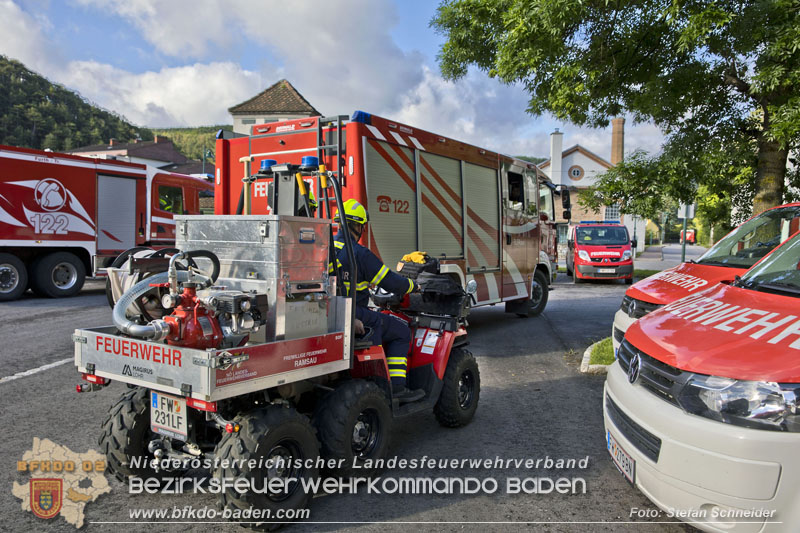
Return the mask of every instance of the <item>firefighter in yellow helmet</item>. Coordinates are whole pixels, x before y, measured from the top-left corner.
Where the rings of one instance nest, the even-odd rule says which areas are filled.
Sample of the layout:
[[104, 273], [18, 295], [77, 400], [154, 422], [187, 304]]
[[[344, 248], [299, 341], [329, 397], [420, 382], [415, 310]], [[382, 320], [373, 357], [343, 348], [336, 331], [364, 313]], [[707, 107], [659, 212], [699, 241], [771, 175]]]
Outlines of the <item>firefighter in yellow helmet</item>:
[[[366, 326], [374, 329], [373, 338], [375, 344], [382, 344], [386, 355], [394, 397], [403, 402], [415, 401], [424, 397], [424, 390], [410, 390], [406, 387], [407, 375], [407, 357], [409, 352], [411, 339], [410, 330], [406, 322], [398, 318], [368, 309], [370, 285], [380, 287], [389, 292], [397, 294], [407, 294], [419, 289], [413, 280], [404, 277], [392, 271], [371, 251], [358, 243], [365, 229], [369, 219], [368, 211], [357, 200], [351, 199], [344, 203], [344, 222], [338, 210], [333, 219], [340, 223], [340, 230], [335, 239], [334, 243], [337, 249], [336, 260], [343, 278], [342, 282], [347, 293], [355, 287], [356, 318]], [[344, 227], [350, 232], [354, 245], [354, 253], [356, 265], [356, 280], [349, 280], [349, 262], [344, 243]]]

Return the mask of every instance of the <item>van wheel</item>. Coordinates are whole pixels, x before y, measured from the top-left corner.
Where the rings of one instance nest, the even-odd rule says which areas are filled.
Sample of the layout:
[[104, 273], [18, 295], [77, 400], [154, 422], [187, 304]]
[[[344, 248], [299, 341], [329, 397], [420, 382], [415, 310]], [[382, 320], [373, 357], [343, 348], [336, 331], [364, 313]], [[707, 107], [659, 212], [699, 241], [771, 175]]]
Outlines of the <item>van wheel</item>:
[[0, 301], [8, 301], [17, 299], [24, 293], [28, 285], [28, 274], [25, 265], [17, 256], [7, 253], [0, 253]]
[[626, 285], [631, 285], [633, 282], [633, 278], [632, 276], [628, 278], [627, 278], [624, 280]]
[[54, 298], [71, 296], [79, 292], [84, 283], [86, 272], [82, 261], [72, 253], [64, 252], [57, 252], [40, 257], [32, 265], [31, 287], [37, 294]]

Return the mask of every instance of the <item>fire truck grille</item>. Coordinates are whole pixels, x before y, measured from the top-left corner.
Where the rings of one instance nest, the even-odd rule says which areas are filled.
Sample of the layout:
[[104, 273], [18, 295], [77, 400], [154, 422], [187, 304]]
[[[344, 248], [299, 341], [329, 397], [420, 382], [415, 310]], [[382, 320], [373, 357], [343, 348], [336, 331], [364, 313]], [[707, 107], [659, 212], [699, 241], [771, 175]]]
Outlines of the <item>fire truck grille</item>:
[[657, 463], [660, 454], [661, 440], [657, 437], [643, 428], [624, 413], [608, 395], [606, 395], [606, 411], [610, 419], [614, 425], [624, 436], [628, 440], [642, 453], [653, 462]]
[[638, 355], [641, 363], [638, 378], [634, 383], [639, 385], [671, 404], [678, 406], [677, 399], [680, 391], [693, 373], [683, 371], [657, 360], [632, 346], [626, 339], [621, 344], [617, 355], [621, 368], [627, 375], [630, 367], [630, 361]]
[[661, 307], [661, 305], [639, 300], [626, 295], [623, 298], [620, 308], [625, 314], [634, 319], [640, 318]]

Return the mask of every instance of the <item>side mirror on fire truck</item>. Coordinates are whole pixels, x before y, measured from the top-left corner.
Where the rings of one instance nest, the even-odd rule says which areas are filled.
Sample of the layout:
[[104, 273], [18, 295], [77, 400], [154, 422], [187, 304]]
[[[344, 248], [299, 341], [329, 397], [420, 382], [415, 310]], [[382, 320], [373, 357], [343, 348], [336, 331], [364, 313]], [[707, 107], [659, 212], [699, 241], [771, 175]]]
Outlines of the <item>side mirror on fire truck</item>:
[[571, 202], [570, 193], [567, 188], [562, 186], [559, 191], [561, 196], [562, 204], [562, 208], [565, 210], [571, 210]]

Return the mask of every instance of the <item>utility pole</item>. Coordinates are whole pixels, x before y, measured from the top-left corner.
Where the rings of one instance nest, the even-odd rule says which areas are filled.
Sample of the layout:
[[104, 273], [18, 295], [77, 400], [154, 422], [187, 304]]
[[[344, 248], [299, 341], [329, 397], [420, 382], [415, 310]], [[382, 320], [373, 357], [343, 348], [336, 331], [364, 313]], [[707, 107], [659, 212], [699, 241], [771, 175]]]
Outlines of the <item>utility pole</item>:
[[688, 217], [686, 212], [684, 212], [684, 216], [682, 226], [682, 238], [681, 263], [685, 263], [686, 251], [686, 243], [687, 219]]

